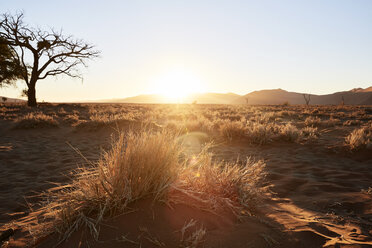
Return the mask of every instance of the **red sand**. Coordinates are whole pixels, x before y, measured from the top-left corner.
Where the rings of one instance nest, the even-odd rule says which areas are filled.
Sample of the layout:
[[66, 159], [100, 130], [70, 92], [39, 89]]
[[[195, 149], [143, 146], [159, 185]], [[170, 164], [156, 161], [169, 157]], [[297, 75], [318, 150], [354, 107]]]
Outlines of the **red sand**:
[[[153, 243], [155, 239], [166, 247], [179, 247], [181, 236], [179, 231], [183, 225], [193, 219], [197, 221], [197, 227], [203, 225], [206, 230], [206, 234], [200, 247], [320, 247], [324, 246], [335, 247], [372, 247], [372, 195], [363, 191], [372, 186], [372, 154], [369, 150], [351, 153], [343, 147], [344, 138], [354, 127], [340, 126], [323, 133], [318, 140], [308, 144], [278, 143], [262, 146], [258, 146], [241, 143], [219, 145], [214, 148], [215, 158], [235, 161], [238, 156], [242, 159], [249, 156], [266, 161], [268, 173], [268, 182], [273, 185], [272, 189], [274, 197], [260, 206], [256, 217], [246, 217], [241, 222], [225, 212], [221, 217], [183, 205], [174, 206], [174, 210], [169, 209], [166, 205], [157, 204], [152, 207], [149, 201], [140, 201], [133, 206], [137, 211], [106, 221], [100, 227], [99, 243], [95, 242], [84, 230], [79, 231], [59, 247], [87, 247], [85, 242], [87, 239], [91, 247], [159, 247]], [[100, 157], [100, 149], [109, 147], [111, 129], [104, 129], [94, 132], [77, 131], [73, 128], [63, 126], [56, 129], [34, 130], [11, 130], [8, 121], [0, 121], [0, 158], [2, 171], [0, 178], [0, 221], [4, 223], [16, 218], [5, 214], [26, 211], [23, 195], [34, 195], [33, 191], [45, 190], [52, 186], [51, 182], [67, 182], [68, 178], [64, 176], [79, 163], [83, 163], [82, 159], [66, 144], [66, 140], [77, 148], [89, 159], [94, 161]], [[4, 247], [24, 246], [19, 232], [10, 243], [3, 243]], [[52, 236], [40, 243], [38, 247], [50, 247], [55, 243], [56, 237]], [[135, 242], [114, 241], [124, 235]]]

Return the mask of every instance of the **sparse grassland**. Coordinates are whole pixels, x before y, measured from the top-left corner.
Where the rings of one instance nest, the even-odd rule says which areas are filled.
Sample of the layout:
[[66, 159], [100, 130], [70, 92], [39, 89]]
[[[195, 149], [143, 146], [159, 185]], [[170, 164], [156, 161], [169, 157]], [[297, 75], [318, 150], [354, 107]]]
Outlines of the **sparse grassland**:
[[[121, 104], [42, 104], [36, 112], [29, 108], [21, 105], [3, 105], [0, 109], [0, 118], [4, 120], [11, 120], [15, 122], [15, 128], [27, 128], [69, 126], [79, 131], [95, 131], [105, 128], [118, 129], [122, 126], [149, 125], [181, 134], [193, 132], [204, 132], [214, 139], [220, 139], [230, 142], [247, 142], [253, 144], [263, 145], [278, 141], [296, 142], [313, 141], [320, 137], [325, 128], [336, 128], [340, 126], [361, 126], [371, 121], [371, 111], [369, 107], [353, 106], [311, 106], [307, 107], [301, 106], [263, 106], [219, 105], [155, 105]], [[349, 137], [347, 142], [351, 141]]]
[[[371, 161], [372, 135], [372, 109], [368, 106], [284, 106], [203, 105], [77, 104], [42, 104], [35, 110], [22, 105], [9, 104], [0, 106], [0, 121], [1, 129], [0, 158], [7, 163], [1, 185], [9, 185], [3, 193], [1, 211], [27, 212], [20, 218], [1, 216], [8, 223], [1, 227], [22, 229], [22, 233], [28, 233], [28, 242], [34, 242], [44, 237], [55, 245], [57, 241], [67, 241], [66, 245], [85, 229], [92, 239], [105, 247], [111, 247], [101, 240], [101, 231], [111, 225], [113, 219], [138, 211], [135, 220], [139, 219], [148, 210], [146, 219], [141, 225], [131, 221], [129, 226], [134, 226], [129, 236], [124, 233], [112, 238], [133, 248], [148, 243], [142, 247], [164, 246], [166, 242], [159, 235], [157, 214], [163, 222], [165, 211], [177, 225], [169, 227], [176, 240], [175, 247], [203, 247], [210, 239], [222, 220], [236, 224], [238, 219], [252, 221], [253, 225], [241, 230], [265, 230], [252, 236], [256, 247], [278, 244], [277, 237], [259, 211], [268, 208], [268, 203], [275, 199], [287, 209], [270, 213], [295, 229], [303, 226], [284, 221], [291, 219], [281, 214], [306, 214], [307, 208], [317, 210], [317, 218], [331, 221], [321, 229], [313, 223], [313, 214], [305, 225], [319, 239], [333, 239], [324, 228], [335, 224], [335, 220], [349, 221], [357, 226], [358, 220], [354, 215], [365, 217], [368, 213], [360, 209], [368, 209], [371, 173], [366, 165]], [[24, 193], [33, 190], [42, 192], [35, 202], [29, 203], [30, 209], [16, 207]], [[349, 231], [343, 234], [342, 227], [333, 231], [352, 239], [355, 226], [350, 225]], [[353, 210], [352, 215], [343, 211], [344, 205]], [[54, 188], [46, 181], [59, 183]], [[76, 156], [69, 144], [82, 156]], [[360, 237], [368, 235], [362, 228]], [[18, 173], [25, 175], [23, 179], [17, 178]], [[346, 191], [352, 198], [344, 199]], [[238, 232], [236, 228], [225, 232]], [[151, 219], [154, 227], [147, 225]], [[301, 244], [292, 247], [307, 247]], [[67, 174], [68, 178], [63, 177], [59, 174]]]

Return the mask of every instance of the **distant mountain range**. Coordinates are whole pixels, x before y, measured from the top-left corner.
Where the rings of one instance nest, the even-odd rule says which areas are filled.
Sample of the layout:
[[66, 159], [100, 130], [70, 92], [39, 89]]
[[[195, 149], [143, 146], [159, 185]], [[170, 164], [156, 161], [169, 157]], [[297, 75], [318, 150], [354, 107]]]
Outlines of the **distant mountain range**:
[[[232, 93], [207, 93], [193, 94], [180, 100], [181, 103], [191, 103], [195, 102], [199, 104], [249, 104], [253, 105], [266, 104], [282, 104], [286, 102], [290, 104], [305, 104], [303, 93], [290, 92], [280, 89], [273, 89], [271, 90], [265, 90], [255, 91], [245, 95], [240, 95]], [[332, 104], [340, 104], [343, 100], [345, 104], [360, 105], [372, 105], [372, 86], [366, 89], [356, 88], [349, 91], [337, 92], [332, 94], [322, 95], [318, 95], [310, 94], [310, 104], [314, 105], [319, 104], [331, 105]], [[171, 101], [160, 95], [138, 95], [138, 96], [121, 99], [102, 100], [98, 102], [134, 103], [171, 103], [178, 102], [175, 100]]]
[[197, 94], [192, 94], [184, 98], [180, 99], [168, 99], [160, 95], [153, 94], [147, 95], [141, 95], [120, 99], [103, 100], [99, 102], [106, 102], [129, 103], [191, 103], [195, 102], [201, 104], [230, 104], [242, 96], [237, 94], [231, 93], [199, 93]]
[[[252, 105], [281, 104], [288, 102], [290, 104], [305, 104], [303, 93], [290, 92], [280, 89], [272, 89], [270, 90], [265, 90], [255, 91], [245, 95], [240, 95], [232, 93], [205, 93], [193, 94], [180, 100], [171, 100], [159, 95], [154, 94], [148, 95], [141, 95], [120, 99], [109, 99], [94, 101], [90, 101], [88, 102], [105, 103], [145, 103], [149, 104], [166, 103], [192, 103], [194, 102], [198, 104], [248, 104]], [[356, 105], [372, 105], [372, 86], [365, 89], [360, 88], [356, 88], [349, 91], [336, 92], [336, 93], [324, 95], [318, 95], [310, 94], [310, 105], [323, 105], [340, 104], [343, 100], [345, 104]], [[7, 98], [7, 102], [21, 102], [25, 100], [13, 98]], [[0, 102], [3, 102], [1, 95], [0, 97]]]

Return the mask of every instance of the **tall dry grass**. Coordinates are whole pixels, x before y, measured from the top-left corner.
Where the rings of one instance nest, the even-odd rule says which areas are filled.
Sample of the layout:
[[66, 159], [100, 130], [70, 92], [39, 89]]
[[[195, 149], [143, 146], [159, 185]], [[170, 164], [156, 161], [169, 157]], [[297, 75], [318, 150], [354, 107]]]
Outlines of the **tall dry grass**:
[[219, 126], [220, 135], [225, 138], [229, 140], [229, 141], [236, 140], [240, 139], [245, 136], [246, 131], [246, 127], [243, 121], [231, 121], [225, 120], [220, 123]]
[[372, 124], [368, 124], [370, 125], [359, 128], [353, 130], [345, 139], [346, 144], [353, 150], [355, 150], [363, 148], [372, 149]]
[[265, 174], [264, 169], [265, 164], [261, 161], [255, 162], [249, 159], [245, 165], [220, 163], [213, 162], [211, 156], [205, 148], [198, 156], [189, 157], [178, 139], [172, 134], [165, 132], [152, 133], [148, 131], [138, 133], [120, 134], [117, 141], [113, 143], [111, 150], [105, 153], [99, 162], [83, 167], [76, 171], [76, 176], [70, 184], [58, 186], [50, 190], [43, 195], [44, 199], [40, 207], [18, 222], [21, 226], [28, 226], [31, 234], [36, 239], [56, 232], [61, 235], [61, 240], [65, 240], [75, 231], [84, 226], [89, 228], [94, 238], [98, 238], [99, 224], [106, 216], [113, 216], [125, 212], [129, 204], [137, 200], [147, 197], [152, 197], [155, 201], [165, 201], [170, 204], [175, 203], [189, 204], [204, 210], [216, 213], [224, 210], [228, 210], [239, 216], [253, 210], [265, 193], [265, 189], [260, 186]]
[[26, 129], [39, 128], [54, 127], [58, 127], [59, 124], [57, 120], [52, 116], [39, 112], [32, 112], [16, 119], [14, 128], [19, 129]]

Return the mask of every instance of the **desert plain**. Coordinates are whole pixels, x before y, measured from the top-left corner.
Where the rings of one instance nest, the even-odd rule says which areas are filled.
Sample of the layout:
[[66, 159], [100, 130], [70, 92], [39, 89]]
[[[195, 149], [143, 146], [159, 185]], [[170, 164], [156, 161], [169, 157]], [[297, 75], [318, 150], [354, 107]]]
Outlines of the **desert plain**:
[[[257, 105], [147, 104], [58, 104], [41, 103], [36, 109], [19, 104], [0, 104], [0, 221], [3, 234], [10, 230], [12, 234], [2, 240], [2, 247], [237, 247], [372, 247], [372, 106], [323, 105]], [[163, 152], [174, 159], [164, 161], [182, 161], [183, 169], [164, 167], [169, 173], [163, 188], [148, 188], [134, 197], [136, 187], [145, 187], [145, 175], [126, 182], [131, 185], [130, 192], [121, 193], [121, 198], [116, 195], [118, 190], [108, 176], [116, 177], [118, 172], [110, 173], [104, 170], [114, 164], [126, 163], [141, 166], [161, 162]], [[76, 197], [75, 193], [89, 192], [78, 189], [96, 180], [99, 173], [107, 184], [96, 185], [98, 198], [85, 196]], [[134, 148], [143, 150], [128, 162], [124, 157], [136, 153]], [[153, 172], [149, 170], [154, 178], [163, 177], [162, 171]], [[123, 156], [123, 162], [115, 162], [116, 156]], [[75, 197], [68, 206], [69, 197]]]

